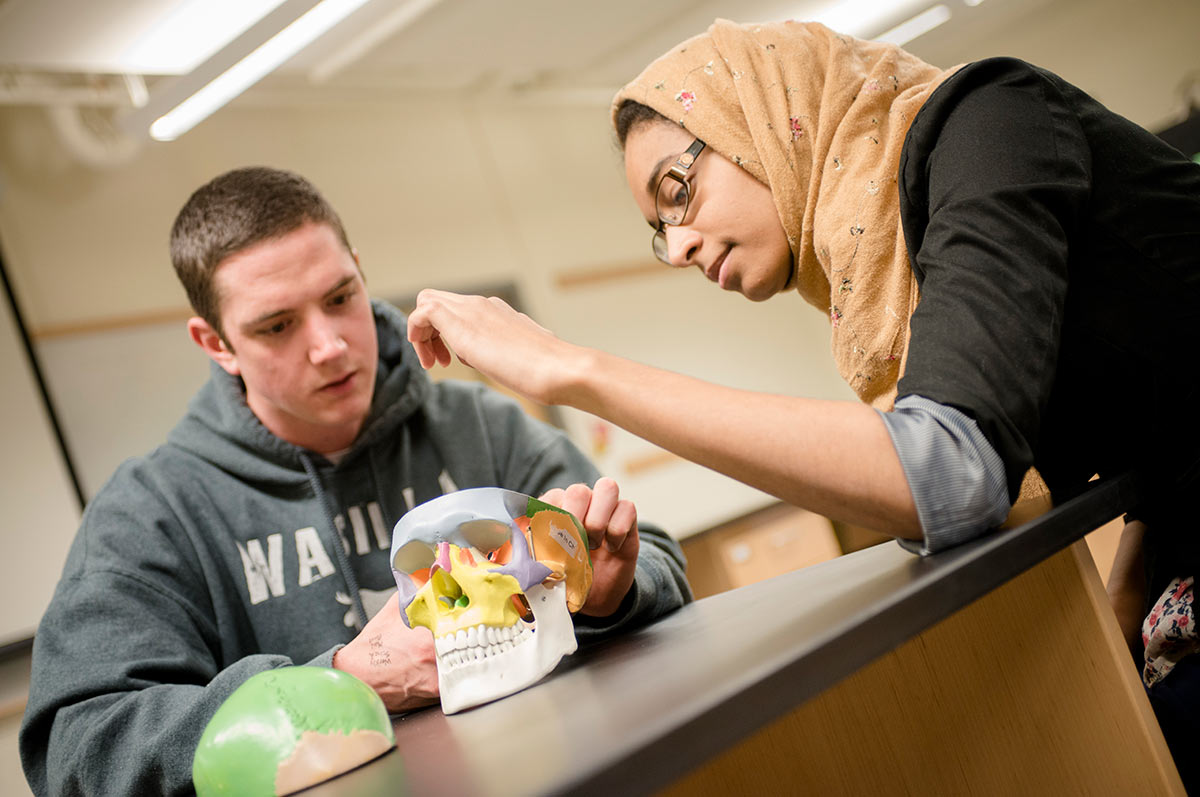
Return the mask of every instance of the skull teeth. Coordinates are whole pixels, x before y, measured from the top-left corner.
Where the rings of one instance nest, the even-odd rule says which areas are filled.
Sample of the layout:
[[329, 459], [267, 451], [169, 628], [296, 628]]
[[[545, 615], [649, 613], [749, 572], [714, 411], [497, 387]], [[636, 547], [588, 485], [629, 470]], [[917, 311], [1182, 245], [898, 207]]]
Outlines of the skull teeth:
[[531, 636], [532, 630], [522, 622], [518, 622], [514, 625], [506, 627], [494, 627], [481, 624], [436, 638], [435, 645], [439, 666], [451, 668], [497, 656], [511, 650]]

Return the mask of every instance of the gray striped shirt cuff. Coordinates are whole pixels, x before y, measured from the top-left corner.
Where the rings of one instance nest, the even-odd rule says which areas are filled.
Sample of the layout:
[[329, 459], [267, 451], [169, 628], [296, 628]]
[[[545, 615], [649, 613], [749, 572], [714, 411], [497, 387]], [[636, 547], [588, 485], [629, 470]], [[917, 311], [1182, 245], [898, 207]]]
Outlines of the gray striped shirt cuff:
[[960, 411], [919, 396], [909, 395], [898, 400], [892, 412], [880, 413], [898, 454], [914, 500], [924, 535], [924, 542], [898, 540], [903, 548], [923, 555], [937, 552], [968, 541], [1001, 524], [1010, 510], [1004, 463], [973, 420]]

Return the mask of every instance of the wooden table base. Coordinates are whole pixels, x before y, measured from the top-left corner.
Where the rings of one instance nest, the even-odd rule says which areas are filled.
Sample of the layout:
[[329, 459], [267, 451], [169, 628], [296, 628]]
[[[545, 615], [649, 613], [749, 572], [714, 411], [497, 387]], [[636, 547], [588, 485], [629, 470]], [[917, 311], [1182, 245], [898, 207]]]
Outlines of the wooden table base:
[[888, 653], [683, 778], [664, 793], [671, 795], [736, 794], [987, 795], [991, 794], [1184, 795], [1184, 791], [1120, 633], [1086, 545], [1080, 541]]

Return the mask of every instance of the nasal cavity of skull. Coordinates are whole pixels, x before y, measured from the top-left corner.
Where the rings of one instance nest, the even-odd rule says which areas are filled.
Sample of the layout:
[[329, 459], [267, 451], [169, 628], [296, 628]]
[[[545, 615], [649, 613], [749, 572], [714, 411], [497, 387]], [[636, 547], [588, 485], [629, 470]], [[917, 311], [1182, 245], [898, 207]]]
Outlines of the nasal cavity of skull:
[[448, 610], [469, 606], [469, 599], [457, 581], [449, 572], [437, 568], [433, 574], [434, 589], [439, 601], [445, 604]]
[[456, 599], [446, 596], [440, 596], [439, 600], [445, 604], [449, 609], [462, 608], [466, 608], [470, 603], [469, 597], [465, 594], [462, 594]]

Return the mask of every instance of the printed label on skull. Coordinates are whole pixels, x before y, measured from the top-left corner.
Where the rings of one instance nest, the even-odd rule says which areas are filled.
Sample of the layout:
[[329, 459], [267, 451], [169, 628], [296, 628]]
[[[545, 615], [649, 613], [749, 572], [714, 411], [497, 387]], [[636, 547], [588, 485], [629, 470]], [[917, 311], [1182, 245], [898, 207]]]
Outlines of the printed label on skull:
[[578, 554], [579, 546], [575, 538], [571, 535], [569, 531], [556, 525], [552, 525], [550, 536], [554, 540], [562, 547], [567, 554], [573, 558], [578, 558]]

